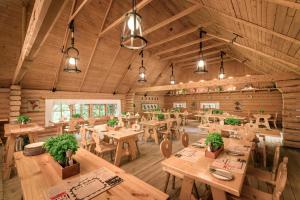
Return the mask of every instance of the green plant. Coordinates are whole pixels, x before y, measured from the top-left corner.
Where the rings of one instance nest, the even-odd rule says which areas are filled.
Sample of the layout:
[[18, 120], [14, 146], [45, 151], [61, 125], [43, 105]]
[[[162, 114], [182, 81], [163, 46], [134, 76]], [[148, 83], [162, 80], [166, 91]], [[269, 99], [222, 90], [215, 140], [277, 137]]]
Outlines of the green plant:
[[120, 113], [124, 116], [126, 115], [126, 112], [124, 112]]
[[212, 112], [212, 114], [223, 114], [224, 111], [222, 110], [217, 109], [213, 109]]
[[77, 113], [76, 113], [72, 115], [72, 118], [81, 118], [81, 114]]
[[114, 127], [118, 124], [118, 120], [114, 118], [113, 119], [109, 119], [107, 122], [107, 125], [110, 127]]
[[157, 117], [159, 121], [165, 120], [164, 119], [164, 114], [160, 113], [156, 115], [158, 116]]
[[205, 143], [206, 145], [210, 146], [211, 150], [211, 151], [215, 151], [222, 147], [224, 144], [222, 137], [220, 133], [212, 132], [214, 133], [209, 133], [206, 138]]
[[26, 115], [21, 115], [17, 117], [17, 121], [20, 123], [25, 124], [30, 121], [30, 117]]
[[265, 112], [263, 111], [265, 110], [261, 109], [260, 108], [259, 113], [263, 114]]
[[170, 111], [173, 112], [180, 112], [180, 108], [174, 108]]
[[227, 125], [240, 125], [241, 124], [241, 120], [233, 118], [227, 118], [224, 120], [224, 124]]
[[46, 142], [45, 141], [44, 147], [51, 156], [57, 161], [61, 164], [63, 165], [65, 164], [67, 159], [66, 157], [66, 153], [69, 149], [74, 155], [78, 148], [78, 146], [77, 141], [74, 135], [70, 134], [63, 134], [58, 136], [49, 138]]

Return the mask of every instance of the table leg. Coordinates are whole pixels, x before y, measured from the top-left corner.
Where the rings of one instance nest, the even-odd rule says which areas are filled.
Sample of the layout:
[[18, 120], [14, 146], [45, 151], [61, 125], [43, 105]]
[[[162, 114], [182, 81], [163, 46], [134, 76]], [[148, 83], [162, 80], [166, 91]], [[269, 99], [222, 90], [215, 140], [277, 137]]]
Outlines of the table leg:
[[149, 136], [149, 128], [150, 127], [146, 126], [144, 131], [144, 135], [143, 136], [144, 142], [147, 142], [147, 140]]
[[181, 188], [180, 195], [179, 199], [182, 200], [190, 200], [192, 196], [192, 190], [194, 182], [194, 180], [190, 178], [185, 176], [183, 179]]
[[226, 192], [216, 188], [212, 187], [211, 186], [212, 197], [213, 195], [213, 200], [227, 200], [226, 193]]
[[156, 144], [159, 144], [159, 142], [157, 130], [156, 128], [153, 128], [153, 133], [154, 139]]
[[129, 152], [132, 160], [136, 159], [137, 157], [137, 152], [136, 141], [135, 143], [136, 138], [134, 137], [133, 137], [128, 140], [129, 148]]
[[120, 164], [123, 152], [123, 141], [118, 141], [116, 150], [115, 157], [114, 165], [119, 166], [120, 166]]
[[271, 129], [269, 123], [268, 119], [266, 118], [264, 118], [264, 125], [265, 125], [267, 129]]
[[11, 169], [11, 165], [13, 160], [13, 155], [15, 148], [16, 137], [14, 136], [9, 136], [7, 141], [8, 147], [7, 145], [7, 150], [5, 160], [3, 172], [3, 178], [4, 180], [8, 180], [10, 176]]

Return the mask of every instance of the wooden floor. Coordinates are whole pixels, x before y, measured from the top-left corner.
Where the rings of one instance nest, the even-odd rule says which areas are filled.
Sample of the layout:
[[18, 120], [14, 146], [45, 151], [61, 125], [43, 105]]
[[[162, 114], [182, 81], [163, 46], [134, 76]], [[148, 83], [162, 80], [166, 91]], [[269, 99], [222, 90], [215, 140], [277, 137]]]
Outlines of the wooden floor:
[[[140, 141], [139, 146], [141, 154], [139, 158], [133, 161], [128, 162], [128, 159], [123, 159], [121, 168], [150, 184], [159, 189], [162, 190], [165, 180], [165, 174], [162, 170], [160, 162], [163, 160], [159, 150], [159, 145], [157, 145], [152, 142], [145, 143]], [[282, 155], [285, 155], [289, 157], [288, 172], [288, 182], [285, 190], [283, 194], [283, 200], [300, 200], [300, 150], [287, 148], [282, 148]], [[21, 189], [18, 177], [14, 176], [13, 178], [3, 184], [4, 197], [0, 189], [0, 200], [4, 198], [4, 200], [21, 200]], [[201, 132], [198, 128], [195, 128], [197, 123], [190, 122], [186, 129], [189, 134], [191, 142], [195, 141], [202, 137]], [[181, 180], [176, 179], [176, 186], [173, 190], [170, 183], [167, 192], [170, 196], [170, 199], [178, 199], [180, 191]], [[180, 141], [173, 141], [173, 153], [179, 151], [182, 147]], [[266, 190], [266, 186], [263, 184], [256, 181], [251, 180], [251, 184], [256, 187], [258, 187], [262, 190]], [[268, 150], [269, 150], [270, 155], [269, 157], [271, 163], [272, 155], [272, 140], [268, 140], [270, 141]], [[203, 194], [204, 186], [197, 182], [198, 190]]]

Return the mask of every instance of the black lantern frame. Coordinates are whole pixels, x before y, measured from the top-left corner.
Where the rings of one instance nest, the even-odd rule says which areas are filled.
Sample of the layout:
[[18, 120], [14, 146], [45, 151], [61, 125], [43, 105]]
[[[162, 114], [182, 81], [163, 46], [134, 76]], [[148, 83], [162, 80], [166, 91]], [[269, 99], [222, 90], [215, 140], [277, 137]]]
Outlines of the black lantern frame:
[[203, 50], [202, 52], [203, 45], [202, 41], [203, 35], [207, 32], [203, 31], [200, 27], [199, 32], [199, 36], [200, 40], [199, 47], [199, 56], [200, 58], [198, 62], [197, 60], [196, 67], [196, 71], [195, 69], [194, 73], [199, 74], [203, 74], [208, 72], [206, 62], [204, 60]]
[[144, 57], [143, 53], [143, 49], [140, 53], [141, 59], [141, 66], [139, 68], [139, 77], [138, 82], [145, 83], [143, 82], [147, 82], [146, 77], [146, 68], [144, 66], [143, 55]]
[[221, 51], [220, 55], [221, 57], [221, 62], [220, 69], [218, 77], [220, 80], [225, 78], [226, 75], [225, 72], [223, 64], [223, 57], [225, 54], [225, 52]]
[[174, 67], [172, 62], [171, 67], [170, 65], [172, 72], [171, 70], [170, 83], [172, 85], [174, 85], [176, 82], [174, 74], [174, 70], [173, 72], [174, 68], [173, 70]]

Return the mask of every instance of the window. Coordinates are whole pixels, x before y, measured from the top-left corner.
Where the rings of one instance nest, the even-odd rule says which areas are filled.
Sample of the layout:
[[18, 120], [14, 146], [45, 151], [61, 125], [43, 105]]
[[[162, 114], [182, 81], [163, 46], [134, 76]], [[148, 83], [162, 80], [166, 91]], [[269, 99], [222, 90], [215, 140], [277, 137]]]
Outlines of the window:
[[93, 109], [92, 113], [93, 111], [93, 116], [96, 117], [101, 117], [106, 115], [106, 105], [104, 104], [93, 104]]
[[52, 112], [52, 120], [53, 122], [57, 122], [61, 120], [61, 119], [70, 120], [71, 114], [70, 108], [68, 104], [61, 103], [57, 103], [53, 105]]

